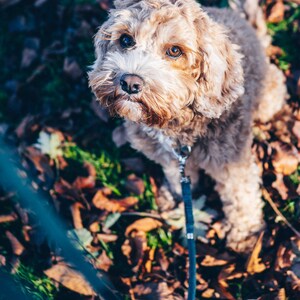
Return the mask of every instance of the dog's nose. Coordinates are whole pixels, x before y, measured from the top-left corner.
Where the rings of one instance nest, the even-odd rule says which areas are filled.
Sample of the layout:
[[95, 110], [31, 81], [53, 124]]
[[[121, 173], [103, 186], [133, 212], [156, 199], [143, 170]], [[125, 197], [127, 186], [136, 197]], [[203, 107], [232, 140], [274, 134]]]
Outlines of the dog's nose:
[[125, 74], [121, 76], [120, 83], [122, 90], [129, 94], [136, 94], [142, 91], [143, 87], [143, 80], [140, 76], [133, 74]]

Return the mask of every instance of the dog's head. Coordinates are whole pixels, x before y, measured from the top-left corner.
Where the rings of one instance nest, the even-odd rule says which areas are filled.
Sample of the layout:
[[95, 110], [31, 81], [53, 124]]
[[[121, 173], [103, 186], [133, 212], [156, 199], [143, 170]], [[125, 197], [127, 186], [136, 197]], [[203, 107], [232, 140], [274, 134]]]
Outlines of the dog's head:
[[237, 46], [229, 41], [223, 28], [208, 17], [198, 4], [193, 0], [115, 0], [115, 9], [111, 10], [109, 20], [102, 25], [95, 37], [96, 60], [89, 75], [90, 85], [102, 105], [106, 106], [112, 114], [117, 114], [130, 120], [162, 128], [175, 123], [179, 125], [189, 123], [195, 115], [201, 115], [207, 118], [218, 118], [243, 92], [243, 74], [240, 60], [241, 56], [237, 51]]

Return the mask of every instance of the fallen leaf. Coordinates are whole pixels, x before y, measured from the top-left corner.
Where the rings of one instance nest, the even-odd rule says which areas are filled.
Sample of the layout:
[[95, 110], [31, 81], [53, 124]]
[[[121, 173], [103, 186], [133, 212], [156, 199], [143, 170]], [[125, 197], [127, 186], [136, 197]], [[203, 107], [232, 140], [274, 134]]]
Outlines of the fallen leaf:
[[218, 266], [222, 266], [228, 264], [229, 260], [223, 259], [220, 257], [221, 258], [210, 256], [212, 255], [205, 255], [204, 259], [201, 261], [201, 265], [207, 267]]
[[95, 195], [92, 200], [92, 202], [96, 208], [110, 212], [122, 212], [135, 205], [138, 203], [138, 199], [135, 197], [127, 197], [123, 199], [118, 200], [114, 199], [108, 199], [107, 194], [104, 189], [100, 189]]
[[60, 263], [53, 266], [49, 269], [44, 271], [45, 274], [50, 278], [58, 282], [68, 289], [73, 291], [82, 295], [89, 296], [95, 295], [95, 293], [92, 288], [89, 284], [80, 273], [65, 264]]
[[278, 291], [277, 297], [276, 295], [276, 300], [285, 300], [287, 299], [285, 290], [286, 289], [282, 288]]
[[145, 252], [148, 248], [147, 244], [147, 240], [145, 232], [141, 231], [137, 231], [139, 232], [135, 232], [127, 239], [126, 239], [121, 248], [122, 249], [122, 253], [127, 257], [128, 262], [132, 267], [132, 271], [136, 273], [139, 269], [139, 268], [143, 261]]
[[300, 121], [297, 120], [297, 122], [296, 120], [292, 129], [293, 134], [294, 134], [297, 139], [298, 143], [297, 142], [297, 147], [300, 148]]
[[271, 145], [274, 150], [275, 150], [275, 155], [274, 153], [272, 163], [276, 172], [285, 175], [290, 175], [296, 171], [298, 166], [299, 161], [298, 152], [293, 146], [277, 142], [273, 142]]
[[168, 259], [165, 254], [164, 250], [161, 248], [159, 248], [157, 252], [157, 259], [159, 263], [161, 268], [163, 271], [167, 271], [169, 267], [170, 263]]
[[81, 176], [76, 178], [72, 185], [73, 185], [74, 188], [79, 190], [82, 189], [94, 188], [96, 183], [96, 175], [97, 175], [95, 167], [91, 164], [86, 162], [84, 164], [84, 168], [85, 168], [88, 174], [88, 176], [86, 177], [81, 177]]
[[276, 176], [276, 182], [275, 180], [272, 184], [272, 187], [276, 189], [279, 193], [281, 197], [283, 200], [287, 200], [288, 198], [288, 189], [283, 180], [284, 176], [282, 174], [278, 173]]
[[148, 259], [145, 263], [145, 268], [148, 273], [150, 273], [152, 269], [152, 265], [154, 258], [155, 252], [155, 248], [151, 248], [149, 251], [148, 255]]
[[278, 23], [284, 19], [285, 7], [283, 1], [279, 0], [275, 2], [275, 3], [272, 7], [270, 11], [269, 15], [267, 19], [268, 22], [273, 23]]
[[143, 218], [136, 221], [130, 225], [126, 228], [125, 235], [127, 236], [133, 231], [139, 231], [148, 232], [161, 227], [163, 225], [162, 222], [152, 218]]
[[293, 290], [300, 292], [300, 278], [299, 278], [295, 275], [293, 271], [289, 270], [287, 271], [288, 279], [287, 281], [291, 283], [292, 289]]
[[114, 242], [118, 239], [118, 235], [110, 234], [97, 234], [97, 236], [98, 240], [102, 241], [106, 243]]
[[218, 276], [218, 282], [220, 285], [220, 291], [222, 294], [222, 298], [225, 298], [229, 300], [233, 300], [235, 299], [231, 293], [227, 290], [229, 286], [230, 285], [226, 282], [231, 279], [235, 279], [240, 278], [244, 276], [244, 274], [240, 272], [235, 272], [236, 268], [235, 264], [230, 264], [230, 265], [223, 267], [221, 271]]
[[103, 226], [103, 230], [105, 231], [111, 227], [118, 221], [121, 216], [121, 214], [119, 213], [112, 213], [114, 214], [109, 214], [105, 220]]
[[82, 228], [78, 229], [68, 230], [67, 233], [68, 238], [69, 238], [76, 249], [83, 251], [89, 251], [89, 248], [93, 240], [93, 237], [89, 231], [85, 228]]
[[210, 299], [214, 298], [215, 294], [215, 290], [211, 288], [206, 289], [204, 292], [203, 292], [201, 296], [206, 299]]
[[18, 217], [13, 211], [11, 214], [5, 215], [0, 215], [0, 223], [12, 222], [18, 219]]
[[110, 268], [113, 264], [112, 260], [108, 257], [105, 251], [102, 251], [101, 255], [97, 257], [96, 262], [96, 268], [99, 269], [104, 270], [102, 271], [108, 272]]
[[73, 220], [74, 228], [77, 229], [82, 229], [83, 227], [81, 216], [80, 208], [81, 209], [85, 208], [84, 207], [81, 203], [77, 202], [73, 204], [72, 203], [71, 207], [70, 207]]
[[262, 232], [259, 237], [251, 254], [246, 264], [246, 269], [248, 273], [252, 275], [256, 273], [260, 273], [264, 271], [266, 268], [265, 264], [261, 262], [261, 258], [259, 256], [262, 248], [262, 244], [263, 238], [264, 233]]
[[5, 267], [6, 265], [6, 257], [2, 255], [0, 255], [0, 267]]
[[140, 284], [136, 285], [133, 290], [135, 295], [136, 299], [147, 300], [171, 300], [180, 299], [184, 299], [179, 295], [174, 298], [173, 289], [168, 286], [166, 282], [161, 282], [157, 283], [153, 282], [148, 282], [150, 283]]
[[78, 200], [78, 202], [81, 198], [81, 196], [78, 190], [75, 189], [70, 183], [65, 180], [61, 178], [54, 184], [54, 189], [56, 193], [66, 199], [73, 200], [71, 201]]
[[12, 249], [13, 253], [17, 256], [21, 256], [25, 249], [24, 247], [19, 241], [10, 231], [6, 231], [5, 234], [8, 239], [10, 242]]
[[55, 159], [59, 156], [63, 156], [63, 152], [61, 146], [62, 146], [62, 142], [64, 139], [62, 135], [57, 133], [58, 132], [50, 133], [43, 131], [41, 131], [37, 142], [34, 146], [41, 151], [42, 154], [48, 154], [51, 159]]

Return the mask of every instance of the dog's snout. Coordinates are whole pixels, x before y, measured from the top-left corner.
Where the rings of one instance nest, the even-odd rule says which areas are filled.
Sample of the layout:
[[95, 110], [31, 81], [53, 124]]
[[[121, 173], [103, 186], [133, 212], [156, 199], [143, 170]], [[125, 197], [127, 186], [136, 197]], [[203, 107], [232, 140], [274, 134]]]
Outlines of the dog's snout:
[[144, 82], [143, 83], [143, 79], [139, 76], [134, 74], [125, 74], [121, 77], [120, 82], [120, 83], [122, 90], [129, 94], [136, 94], [142, 91]]

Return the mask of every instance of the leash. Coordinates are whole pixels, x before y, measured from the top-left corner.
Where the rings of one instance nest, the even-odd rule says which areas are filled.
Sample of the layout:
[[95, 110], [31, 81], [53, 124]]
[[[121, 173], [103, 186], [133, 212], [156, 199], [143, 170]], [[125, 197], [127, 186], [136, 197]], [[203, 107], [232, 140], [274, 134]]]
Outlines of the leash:
[[179, 163], [179, 169], [181, 176], [182, 197], [184, 202], [185, 213], [186, 227], [186, 235], [188, 247], [189, 262], [188, 295], [188, 300], [195, 300], [196, 292], [196, 248], [194, 236], [194, 223], [192, 202], [191, 187], [191, 182], [189, 177], [185, 175], [185, 171], [186, 161], [189, 156], [191, 152], [191, 147], [187, 146], [180, 146], [179, 149], [174, 151]]

